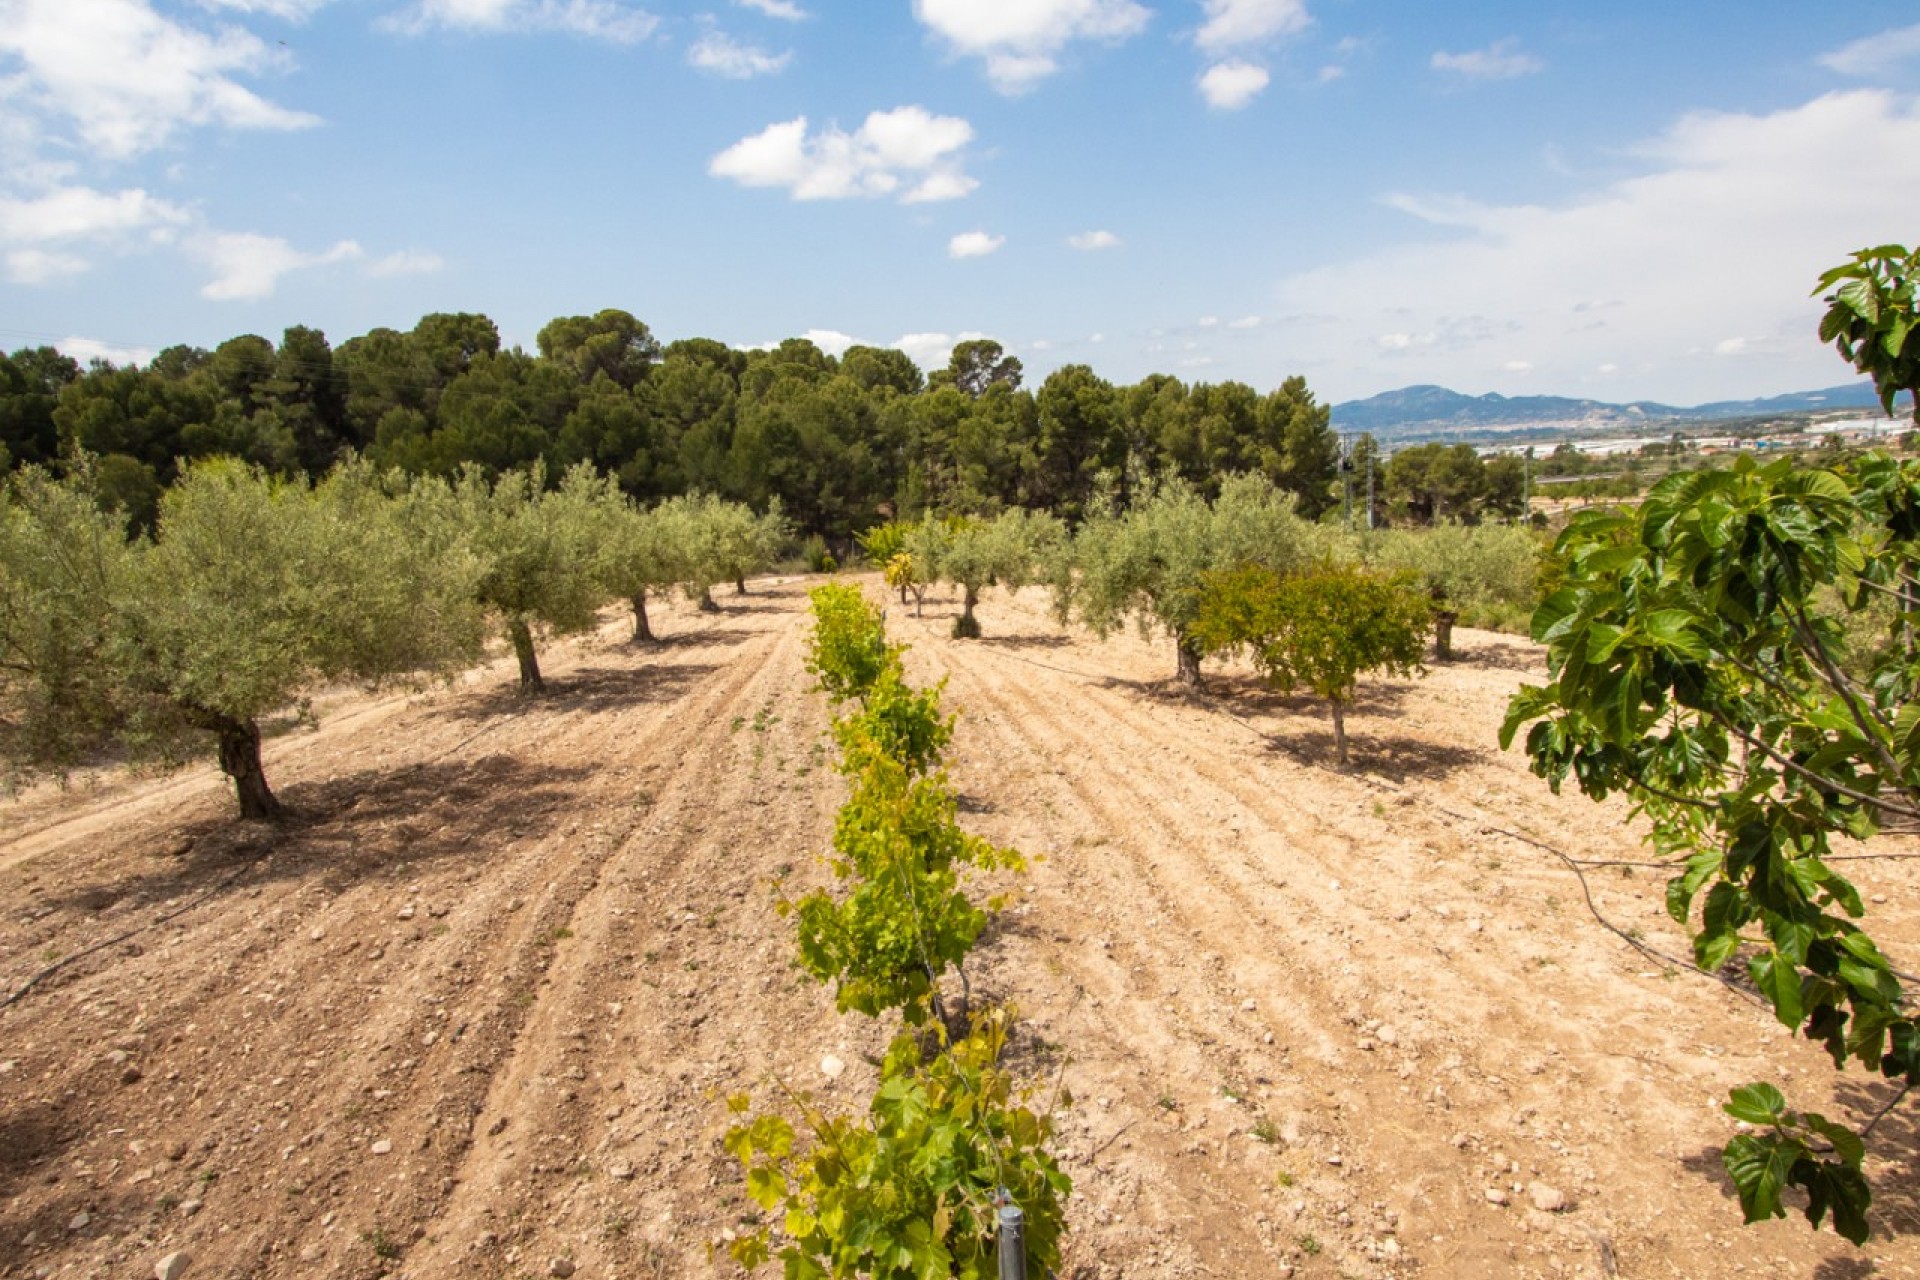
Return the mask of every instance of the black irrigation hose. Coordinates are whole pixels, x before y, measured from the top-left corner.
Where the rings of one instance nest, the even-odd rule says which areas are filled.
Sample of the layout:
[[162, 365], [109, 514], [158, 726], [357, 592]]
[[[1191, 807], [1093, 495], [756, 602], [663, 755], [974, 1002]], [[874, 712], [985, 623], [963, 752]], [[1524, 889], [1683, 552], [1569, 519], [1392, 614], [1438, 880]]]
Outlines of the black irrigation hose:
[[6, 1009], [22, 998], [40, 982], [79, 960], [156, 928], [182, 915], [229, 888], [272, 851], [268, 848], [234, 870], [220, 882], [206, 890], [187, 903], [152, 920], [81, 950], [50, 965], [28, 978], [24, 984], [0, 1001], [0, 1010]]

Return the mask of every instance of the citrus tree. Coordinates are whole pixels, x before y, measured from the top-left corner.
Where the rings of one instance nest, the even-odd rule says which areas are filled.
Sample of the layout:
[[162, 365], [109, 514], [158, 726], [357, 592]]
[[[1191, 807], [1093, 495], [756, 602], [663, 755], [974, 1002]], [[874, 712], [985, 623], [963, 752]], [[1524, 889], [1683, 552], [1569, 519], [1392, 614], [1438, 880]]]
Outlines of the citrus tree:
[[1070, 559], [1062, 556], [1053, 584], [1056, 614], [1064, 622], [1076, 616], [1103, 638], [1133, 618], [1144, 637], [1158, 631], [1174, 641], [1179, 679], [1197, 684], [1203, 650], [1191, 632], [1207, 590], [1204, 575], [1244, 564], [1260, 564], [1281, 572], [1311, 561], [1328, 534], [1295, 515], [1293, 498], [1259, 474], [1226, 477], [1217, 499], [1210, 503], [1185, 482], [1166, 482], [1123, 512], [1099, 504], [1073, 537]]
[[1410, 576], [1384, 576], [1350, 565], [1328, 565], [1284, 576], [1259, 564], [1203, 575], [1201, 600], [1190, 634], [1204, 653], [1248, 652], [1267, 683], [1284, 693], [1303, 686], [1329, 702], [1338, 763], [1350, 763], [1344, 716], [1356, 693], [1359, 675], [1376, 670], [1402, 676], [1416, 673], [1431, 622], [1429, 599]]
[[[1505, 746], [1525, 727], [1530, 766], [1556, 789], [1568, 778], [1595, 799], [1622, 791], [1652, 820], [1652, 839], [1673, 865], [1666, 903], [1676, 921], [1693, 923], [1695, 961], [1709, 972], [1739, 962], [1782, 1022], [1825, 1048], [1837, 1070], [1852, 1064], [1889, 1080], [1880, 1115], [1920, 1084], [1920, 1042], [1912, 999], [1889, 960], [1861, 926], [1862, 898], [1831, 859], [1834, 842], [1920, 824], [1920, 653], [1914, 643], [1913, 583], [1920, 572], [1920, 467], [1873, 454], [1840, 472], [1740, 459], [1729, 469], [1672, 476], [1654, 487], [1638, 511], [1581, 514], [1554, 548], [1565, 580], [1533, 616], [1534, 636], [1548, 647], [1550, 682], [1514, 694], [1500, 736]], [[1771, 1084], [1736, 1089], [1726, 1111], [1757, 1130], [1735, 1136], [1722, 1153], [1749, 1222], [1784, 1213], [1783, 1193], [1799, 1187], [1810, 1223], [1826, 1219], [1856, 1244], [1868, 1236], [1864, 1143], [1880, 1116], [1858, 1127], [1790, 1107]], [[1878, 619], [1866, 644], [1849, 623]]]

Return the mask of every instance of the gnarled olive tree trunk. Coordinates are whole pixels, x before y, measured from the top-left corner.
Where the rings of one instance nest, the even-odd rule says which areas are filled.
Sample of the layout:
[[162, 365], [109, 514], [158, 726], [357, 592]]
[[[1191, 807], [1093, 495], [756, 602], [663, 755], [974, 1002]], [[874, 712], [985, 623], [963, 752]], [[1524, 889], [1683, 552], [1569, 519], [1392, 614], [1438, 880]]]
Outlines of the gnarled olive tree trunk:
[[650, 627], [647, 609], [647, 592], [643, 589], [631, 596], [630, 601], [634, 616], [634, 628], [630, 643], [637, 645], [652, 643], [656, 638]]
[[1178, 656], [1177, 675], [1178, 682], [1198, 688], [1201, 683], [1200, 667], [1202, 652], [1198, 644], [1190, 637], [1183, 633], [1175, 635]]
[[522, 692], [531, 693], [544, 691], [544, 683], [539, 667], [530, 625], [525, 617], [515, 616], [508, 620], [508, 629], [519, 665], [519, 682]]
[[952, 630], [953, 638], [979, 638], [981, 634], [980, 626], [973, 611], [977, 602], [977, 589], [971, 586], [963, 584], [963, 612], [954, 622]]
[[278, 821], [285, 816], [284, 808], [271, 791], [265, 777], [261, 754], [261, 734], [256, 722], [217, 714], [211, 717], [218, 740], [218, 758], [221, 769], [233, 781], [243, 820]]

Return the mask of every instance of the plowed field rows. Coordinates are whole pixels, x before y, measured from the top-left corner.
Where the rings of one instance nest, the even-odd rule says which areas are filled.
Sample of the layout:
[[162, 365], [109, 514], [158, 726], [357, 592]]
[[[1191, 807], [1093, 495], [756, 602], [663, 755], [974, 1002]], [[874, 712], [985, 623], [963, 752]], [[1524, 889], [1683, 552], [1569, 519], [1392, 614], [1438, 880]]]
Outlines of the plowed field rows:
[[[300, 816], [283, 830], [239, 825], [210, 767], [157, 778], [105, 771], [0, 807], [0, 997], [47, 973], [0, 1013], [0, 1276], [137, 1277], [184, 1249], [195, 1277], [540, 1277], [670, 1277], [738, 1274], [708, 1250], [749, 1208], [719, 1143], [726, 1094], [779, 1077], [830, 1099], [864, 1098], [887, 1030], [847, 1016], [792, 966], [791, 928], [772, 908], [781, 889], [816, 884], [839, 798], [822, 702], [804, 671], [805, 582], [766, 579], [713, 614], [659, 609], [660, 646], [629, 648], [622, 619], [546, 655], [551, 695], [520, 699], [507, 661], [430, 691], [322, 698], [319, 728], [290, 724], [268, 745], [268, 775]], [[1872, 1107], [1884, 1094], [1843, 1080], [1745, 995], [1662, 960], [1688, 947], [1663, 910], [1660, 872], [1562, 862], [1645, 858], [1626, 808], [1555, 797], [1492, 743], [1506, 695], [1540, 660], [1514, 639], [1462, 631], [1460, 660], [1412, 681], [1373, 683], [1350, 718], [1356, 768], [1332, 769], [1330, 725], [1310, 701], [1277, 698], [1229, 668], [1198, 698], [1172, 686], [1170, 646], [1059, 631], [1039, 598], [989, 595], [984, 641], [948, 640], [949, 601], [890, 611], [915, 680], [941, 679], [960, 718], [951, 770], [970, 827], [1042, 858], [975, 958], [973, 989], [1022, 1011], [1017, 1060], [1067, 1105], [1057, 1144], [1075, 1181], [1068, 1268], [1074, 1276], [1920, 1276], [1920, 1140], [1899, 1115], [1881, 1127], [1874, 1240], [1863, 1252], [1793, 1221], [1744, 1230], [1718, 1162], [1728, 1088], [1770, 1078], [1807, 1106]], [[1853, 863], [1881, 939], [1908, 970], [1920, 959], [1914, 861]]]

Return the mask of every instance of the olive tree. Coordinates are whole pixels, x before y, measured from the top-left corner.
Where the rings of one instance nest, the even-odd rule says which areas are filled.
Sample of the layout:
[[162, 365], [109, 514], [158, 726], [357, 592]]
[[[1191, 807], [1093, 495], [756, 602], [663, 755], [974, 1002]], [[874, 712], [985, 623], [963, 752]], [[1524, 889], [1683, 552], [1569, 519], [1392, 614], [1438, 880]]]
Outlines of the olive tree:
[[657, 509], [667, 537], [680, 558], [678, 580], [704, 612], [718, 609], [710, 594], [715, 585], [732, 580], [739, 595], [746, 592], [745, 577], [770, 567], [788, 537], [788, 527], [777, 498], [772, 501], [766, 514], [757, 516], [746, 506], [704, 493], [671, 498]]
[[675, 543], [673, 521], [658, 511], [644, 510], [622, 491], [613, 478], [577, 468], [564, 479], [562, 491], [592, 513], [591, 553], [594, 573], [605, 596], [628, 603], [635, 619], [631, 641], [635, 646], [655, 642], [648, 612], [648, 595], [666, 590], [682, 580], [684, 557]]
[[954, 620], [953, 635], [957, 638], [977, 638], [981, 632], [974, 612], [981, 590], [996, 584], [1015, 591], [1038, 579], [1057, 556], [1066, 538], [1063, 524], [1053, 515], [1014, 509], [990, 519], [974, 517], [948, 521], [944, 535], [932, 549], [931, 576], [959, 587], [962, 593], [962, 613]]
[[475, 599], [500, 620], [516, 653], [521, 690], [534, 693], [545, 689], [534, 640], [536, 626], [553, 635], [575, 634], [590, 629], [606, 596], [595, 550], [605, 527], [602, 509], [595, 504], [592, 468], [584, 463], [556, 491], [545, 490], [543, 468], [506, 472], [491, 484], [476, 467], [464, 470], [454, 490], [469, 544], [481, 564]]
[[1206, 573], [1254, 563], [1284, 572], [1328, 553], [1333, 534], [1296, 516], [1293, 498], [1256, 473], [1226, 477], [1218, 498], [1210, 504], [1191, 485], [1176, 481], [1165, 483], [1123, 512], [1099, 504], [1072, 540], [1070, 560], [1063, 557], [1054, 576], [1055, 609], [1062, 622], [1076, 616], [1103, 638], [1132, 618], [1145, 638], [1157, 630], [1175, 642], [1178, 679], [1198, 684], [1202, 651], [1191, 631], [1206, 591]]
[[1444, 662], [1452, 657], [1451, 628], [1463, 614], [1470, 625], [1522, 625], [1538, 600], [1542, 544], [1533, 532], [1515, 525], [1466, 525], [1449, 523], [1430, 527], [1387, 530], [1366, 536], [1363, 545], [1366, 562], [1386, 570], [1410, 572], [1419, 578], [1435, 602], [1435, 658]]
[[479, 567], [456, 548], [429, 555], [409, 502], [392, 497], [379, 477], [361, 464], [344, 468], [317, 487], [272, 478], [228, 459], [190, 468], [163, 498], [154, 540], [128, 542], [106, 517], [85, 515], [84, 478], [63, 483], [32, 472], [15, 481], [5, 501], [6, 650], [21, 659], [8, 669], [5, 697], [17, 717], [9, 754], [20, 765], [68, 765], [112, 742], [136, 758], [181, 759], [211, 744], [234, 787], [243, 819], [277, 819], [284, 810], [268, 784], [261, 758], [261, 721], [319, 686], [345, 679], [377, 681], [400, 673], [458, 665], [477, 653], [481, 633], [472, 591]]

